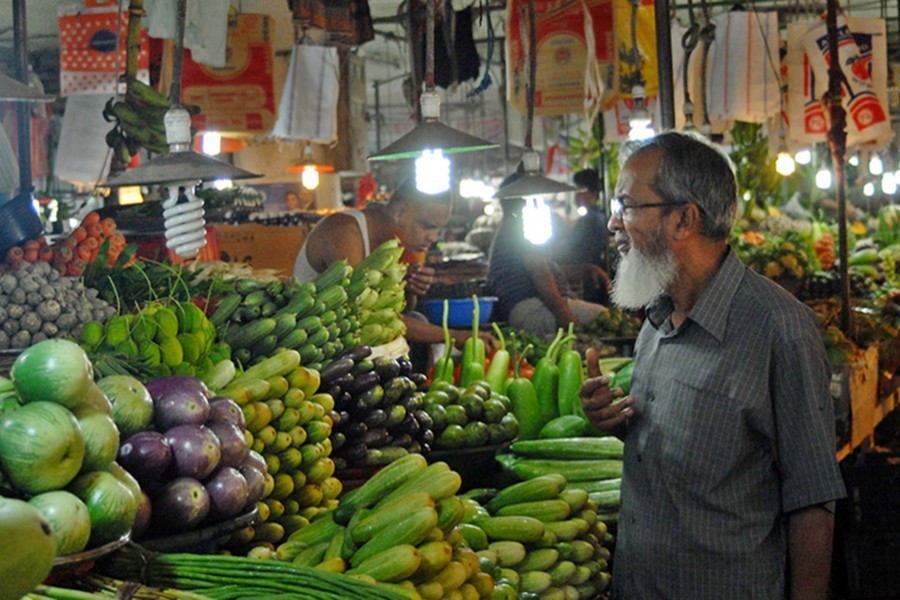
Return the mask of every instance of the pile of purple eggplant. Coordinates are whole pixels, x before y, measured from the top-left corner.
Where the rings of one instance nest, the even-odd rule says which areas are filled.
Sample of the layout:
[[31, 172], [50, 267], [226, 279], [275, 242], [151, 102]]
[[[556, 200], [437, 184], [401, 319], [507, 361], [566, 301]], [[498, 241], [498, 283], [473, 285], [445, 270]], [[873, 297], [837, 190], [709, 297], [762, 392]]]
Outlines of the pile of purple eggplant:
[[409, 453], [428, 453], [434, 438], [431, 418], [422, 408], [427, 378], [424, 374], [414, 373], [411, 362], [404, 358], [372, 357], [372, 347], [362, 346], [346, 352], [321, 370], [321, 385], [319, 391], [331, 394], [335, 401], [335, 408], [331, 414], [334, 424], [331, 440], [334, 449], [332, 456], [338, 469], [353, 467], [374, 467], [388, 464]]

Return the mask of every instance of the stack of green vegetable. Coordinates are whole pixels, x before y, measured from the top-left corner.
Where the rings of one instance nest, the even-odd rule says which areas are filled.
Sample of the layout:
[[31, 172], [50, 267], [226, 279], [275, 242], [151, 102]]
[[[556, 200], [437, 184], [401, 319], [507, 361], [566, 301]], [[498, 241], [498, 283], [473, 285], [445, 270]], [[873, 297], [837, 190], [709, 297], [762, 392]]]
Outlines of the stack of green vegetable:
[[135, 314], [126, 314], [113, 317], [105, 324], [95, 320], [86, 324], [81, 331], [80, 342], [95, 362], [95, 367], [100, 375], [132, 374], [146, 379], [170, 375], [195, 376], [212, 368], [215, 362], [228, 357], [228, 348], [215, 344], [216, 330], [202, 310], [191, 302], [151, 302]]
[[424, 394], [419, 390], [425, 385], [425, 375], [412, 372], [411, 361], [382, 356], [371, 359], [372, 347], [362, 346], [348, 352], [322, 370], [320, 391], [329, 393], [334, 399], [337, 414], [331, 439], [335, 450], [335, 461], [340, 469], [350, 466], [375, 466], [387, 464], [409, 453], [427, 453], [433, 440], [431, 417], [421, 410]]
[[[477, 551], [478, 556], [492, 568], [496, 584], [493, 599], [566, 599], [593, 598], [608, 587], [610, 579], [607, 563], [611, 553], [604, 545], [612, 541], [605, 524], [598, 519], [595, 505], [586, 491], [567, 485], [566, 478], [558, 474], [548, 474], [509, 487], [499, 492], [495, 490], [474, 490], [463, 501], [466, 507], [465, 522], [459, 526], [468, 545]], [[486, 503], [484, 508], [476, 500], [480, 496]]]
[[222, 339], [231, 346], [235, 360], [246, 367], [273, 355], [279, 349], [292, 349], [299, 352], [304, 364], [316, 370], [347, 348], [359, 345], [358, 322], [345, 290], [351, 270], [345, 260], [332, 265], [313, 283], [298, 284], [295, 280], [286, 283], [276, 280], [267, 284], [251, 279], [239, 280], [235, 286], [235, 291], [219, 301], [211, 317], [212, 324], [218, 328]]
[[518, 441], [511, 445], [510, 453], [496, 457], [503, 467], [519, 479], [528, 481], [546, 475], [561, 474], [569, 481], [588, 492], [592, 501], [596, 503], [600, 519], [605, 522], [617, 522], [620, 499], [620, 481], [622, 470], [623, 443], [615, 437], [579, 437], [569, 438]]
[[431, 419], [435, 436], [435, 448], [446, 449], [469, 448], [500, 444], [512, 440], [519, 432], [519, 422], [512, 400], [505, 395], [510, 359], [502, 332], [494, 323], [500, 346], [486, 372], [485, 367], [485, 345], [478, 335], [479, 305], [477, 298], [473, 298], [472, 336], [466, 340], [463, 352], [459, 387], [454, 385], [455, 364], [451, 356], [452, 345], [447, 324], [448, 318], [448, 301], [444, 303], [443, 324], [445, 339], [445, 355], [436, 363], [430, 389], [424, 398], [424, 410]]
[[515, 438], [519, 430], [519, 422], [511, 410], [512, 402], [507, 396], [493, 391], [486, 381], [479, 380], [462, 389], [443, 381], [434, 382], [424, 397], [423, 409], [430, 419], [435, 436], [433, 448], [440, 449], [472, 448], [505, 443]]
[[251, 448], [264, 457], [268, 471], [264, 493], [259, 505], [260, 523], [239, 532], [232, 537], [231, 544], [235, 550], [247, 551], [256, 546], [270, 547], [294, 531], [304, 527], [321, 512], [335, 507], [342, 488], [341, 482], [333, 476], [335, 465], [330, 457], [332, 449], [330, 437], [334, 416], [334, 400], [327, 394], [317, 392], [321, 379], [316, 371], [299, 366], [300, 356], [295, 350], [285, 350], [250, 367], [218, 391], [219, 395], [233, 399], [242, 407]]
[[641, 320], [615, 306], [610, 306], [607, 310], [600, 313], [597, 318], [579, 331], [595, 338], [629, 338], [638, 336], [641, 326]]
[[460, 476], [442, 462], [429, 465], [421, 455], [410, 454], [392, 463], [377, 473], [363, 486], [347, 494], [336, 510], [313, 522], [310, 526], [295, 533], [270, 556], [302, 566], [311, 566], [398, 585], [413, 597], [435, 600], [442, 598], [489, 598], [494, 588], [492, 577], [481, 571], [479, 560], [474, 551], [463, 546], [464, 538], [458, 526], [465, 516], [465, 504], [456, 494], [461, 484]]
[[358, 345], [378, 346], [389, 342], [405, 334], [406, 328], [401, 316], [405, 306], [405, 284], [406, 266], [399, 262], [403, 249], [398, 240], [394, 239], [381, 245], [354, 267], [347, 290], [349, 297], [354, 299], [358, 312], [360, 329]]
[[23, 262], [17, 270], [0, 275], [0, 350], [24, 348], [47, 339], [67, 337], [71, 335], [79, 335], [83, 326], [93, 319], [103, 322], [107, 321], [116, 313], [115, 309], [98, 297], [97, 290], [85, 287], [78, 277], [63, 277], [46, 262]]

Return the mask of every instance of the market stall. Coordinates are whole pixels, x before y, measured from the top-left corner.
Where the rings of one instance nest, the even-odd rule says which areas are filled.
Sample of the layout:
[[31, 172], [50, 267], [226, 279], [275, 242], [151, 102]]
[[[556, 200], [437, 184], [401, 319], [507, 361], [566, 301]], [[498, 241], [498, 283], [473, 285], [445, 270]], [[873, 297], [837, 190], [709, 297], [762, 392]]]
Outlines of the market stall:
[[[582, 213], [570, 201], [569, 170], [599, 166], [595, 203], [609, 214], [621, 143], [652, 132], [652, 119], [721, 137], [736, 167], [742, 201], [728, 243], [740, 260], [814, 310], [828, 355], [835, 429], [834, 449], [852, 497], [838, 509], [847, 595], [898, 594], [893, 454], [878, 447], [876, 432], [897, 419], [900, 390], [900, 214], [888, 88], [885, 20], [848, 17], [839, 23], [854, 39], [845, 75], [864, 91], [845, 100], [851, 122], [805, 165], [786, 165], [787, 150], [825, 143], [826, 123], [840, 123], [800, 80], [827, 80], [827, 39], [837, 25], [794, 21], [787, 26], [787, 58], [777, 69], [778, 14], [737, 11], [715, 16], [705, 4], [668, 28], [666, 4], [589, 0], [574, 8], [537, 0], [486, 2], [467, 8], [426, 0], [395, 16], [397, 2], [291, 3], [157, 3], [89, 1], [58, 7], [59, 92], [67, 101], [58, 139], [31, 133], [48, 115], [24, 108], [54, 98], [27, 86], [27, 49], [17, 53], [15, 82], [0, 73], [0, 105], [3, 122], [16, 121], [21, 178], [11, 176], [8, 142], [0, 147], [0, 315], [0, 539], [21, 551], [0, 554], [0, 598], [165, 598], [187, 600], [263, 597], [547, 600], [607, 599], [613, 581], [626, 444], [591, 425], [581, 404], [590, 347], [611, 387], [629, 394], [644, 313], [608, 305], [591, 319], [541, 335], [502, 319], [487, 276], [502, 202], [524, 198], [523, 239], [549, 257]], [[305, 242], [341, 217], [355, 214], [366, 249], [362, 256], [331, 261], [305, 281], [291, 276]], [[365, 58], [347, 50], [385, 33], [374, 28], [368, 5], [380, 8], [375, 24], [403, 29], [409, 72], [399, 112], [390, 89], [408, 74], [365, 75]], [[398, 188], [422, 200], [458, 196], [440, 224], [403, 221], [384, 207]], [[499, 109], [486, 100], [498, 37], [491, 14], [506, 12]], [[50, 140], [59, 145], [57, 182], [32, 190]], [[408, 338], [412, 304], [444, 343], [417, 344]], [[402, 246], [405, 228], [442, 230], [426, 251]], [[738, 48], [763, 68], [736, 71], [721, 49]], [[15, 39], [25, 38], [24, 2], [15, 2]], [[392, 234], [372, 245], [367, 217]], [[425, 293], [409, 293], [416, 272], [429, 272]], [[394, 63], [378, 51], [368, 56], [373, 71]], [[521, 147], [522, 162], [507, 185], [513, 147]], [[477, 80], [480, 48], [488, 52], [483, 79]]]

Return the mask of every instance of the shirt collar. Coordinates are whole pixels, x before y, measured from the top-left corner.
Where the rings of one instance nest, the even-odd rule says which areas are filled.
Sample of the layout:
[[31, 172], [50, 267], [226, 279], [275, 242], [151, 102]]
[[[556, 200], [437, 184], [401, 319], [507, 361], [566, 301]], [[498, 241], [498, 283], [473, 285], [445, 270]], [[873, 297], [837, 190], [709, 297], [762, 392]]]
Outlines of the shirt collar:
[[[689, 319], [706, 330], [721, 343], [724, 339], [730, 303], [743, 278], [745, 267], [733, 250], [729, 247], [720, 268], [707, 287], [701, 294], [690, 313]], [[647, 316], [653, 326], [658, 329], [663, 322], [670, 316], [674, 308], [671, 298], [665, 293], [653, 301], [647, 308]]]

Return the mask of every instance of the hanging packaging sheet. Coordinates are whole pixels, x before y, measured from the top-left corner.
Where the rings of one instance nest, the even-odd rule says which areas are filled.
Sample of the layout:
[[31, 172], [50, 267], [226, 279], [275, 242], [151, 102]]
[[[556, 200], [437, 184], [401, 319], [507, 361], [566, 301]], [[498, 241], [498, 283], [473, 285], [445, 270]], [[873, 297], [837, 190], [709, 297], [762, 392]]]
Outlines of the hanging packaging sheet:
[[106, 177], [109, 164], [109, 149], [105, 141], [106, 132], [112, 127], [102, 117], [103, 108], [110, 97], [99, 95], [77, 95], [67, 99], [54, 165], [55, 176], [59, 179], [82, 187], [91, 188]]
[[713, 120], [734, 120], [757, 123], [761, 123], [776, 115], [780, 109], [778, 64], [779, 32], [776, 12], [762, 12], [730, 11], [714, 18], [716, 37], [710, 51], [709, 98], [708, 116]]
[[[887, 46], [884, 19], [848, 19], [838, 16], [839, 58], [846, 80], [842, 90], [842, 103], [847, 112], [847, 146], [871, 143], [882, 145], [888, 142], [892, 135], [887, 108]], [[821, 99], [828, 87], [828, 61], [827, 33], [823, 20], [809, 23], [795, 23], [788, 26], [788, 62], [789, 84], [788, 104], [791, 139], [799, 143], [808, 144], [825, 141], [831, 118]]]
[[339, 57], [336, 49], [331, 47], [294, 44], [278, 112], [278, 117], [272, 132], [274, 137], [308, 141], [323, 144], [330, 144], [336, 141], [338, 132], [337, 113], [339, 90]]
[[[191, 57], [193, 61], [215, 67], [224, 67], [226, 63], [226, 46], [230, 0], [187, 0], [186, 5], [184, 36], [184, 46], [191, 51]], [[176, 32], [177, 0], [144, 0], [144, 8], [147, 13], [146, 21], [149, 35], [154, 38], [174, 39]]]
[[[120, 18], [116, 1], [104, 3], [109, 5], [96, 6], [97, 2], [91, 2], [90, 8], [81, 0], [63, 2], [58, 9], [60, 32], [60, 95], [85, 94], [110, 94], [116, 91], [116, 76], [124, 73], [126, 61], [126, 40], [128, 24], [128, 10], [123, 10]], [[146, 31], [141, 31], [140, 38], [141, 48], [138, 60], [138, 78], [145, 82], [149, 81], [149, 62], [148, 39]], [[124, 93], [124, 85], [120, 85], [120, 92]]]
[[[556, 0], [535, 0], [537, 63], [534, 114], [544, 116], [567, 114], [582, 114], [585, 109], [585, 71], [589, 54], [585, 48], [585, 5], [593, 22], [594, 49], [593, 54], [600, 72], [604, 94], [600, 100], [601, 110], [609, 108], [615, 102], [617, 64], [613, 15], [613, 0], [586, 0], [582, 2], [560, 2]], [[507, 5], [506, 49], [507, 53], [507, 97], [511, 105], [523, 114], [526, 110], [525, 86], [528, 76], [525, 50], [527, 42], [527, 23], [523, 22], [523, 6], [527, 5], [527, 0], [508, 0]]]

